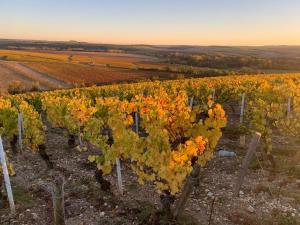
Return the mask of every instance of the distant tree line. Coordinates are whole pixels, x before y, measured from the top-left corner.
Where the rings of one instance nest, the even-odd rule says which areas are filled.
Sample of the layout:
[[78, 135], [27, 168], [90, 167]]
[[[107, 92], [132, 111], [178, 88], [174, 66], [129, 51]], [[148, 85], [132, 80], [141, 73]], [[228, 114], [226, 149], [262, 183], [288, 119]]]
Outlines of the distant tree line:
[[137, 67], [138, 70], [148, 71], [159, 72], [167, 72], [171, 74], [180, 74], [192, 77], [217, 76], [232, 75], [241, 75], [260, 74], [264, 73], [264, 72], [258, 69], [247, 67], [228, 69], [207, 68], [200, 68], [202, 69], [192, 67], [192, 66], [183, 65], [181, 66], [173, 67], [165, 66], [167, 67], [153, 68]]
[[229, 69], [242, 68], [249, 67], [247, 68], [268, 69], [272, 69], [295, 70], [300, 70], [300, 58], [261, 58], [250, 56], [235, 56], [213, 55], [206, 55], [202, 54], [194, 55], [179, 53], [172, 53], [164, 56], [167, 60], [168, 63], [175, 64], [181, 64], [198, 67], [204, 67], [220, 69]]

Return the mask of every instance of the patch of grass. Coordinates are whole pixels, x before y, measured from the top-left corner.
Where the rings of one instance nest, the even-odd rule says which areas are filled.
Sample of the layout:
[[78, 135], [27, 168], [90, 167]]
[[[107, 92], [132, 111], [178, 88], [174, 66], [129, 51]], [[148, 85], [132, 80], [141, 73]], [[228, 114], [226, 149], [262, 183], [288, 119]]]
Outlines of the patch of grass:
[[232, 213], [228, 216], [230, 221], [234, 224], [237, 225], [258, 225], [258, 223], [256, 219], [255, 215], [252, 215], [244, 211], [240, 210], [239, 210]]
[[129, 191], [135, 191], [139, 188], [138, 184], [134, 183], [130, 183], [127, 187]]
[[296, 144], [300, 144], [300, 139], [296, 138], [298, 139], [294, 139], [294, 143]]
[[288, 167], [287, 168], [287, 174], [294, 177], [299, 178], [300, 178], [300, 165], [292, 165]]
[[78, 185], [83, 185], [87, 186], [91, 184], [90, 183], [94, 181], [94, 178], [92, 177], [86, 176], [81, 177], [78, 181], [77, 184]]
[[283, 148], [278, 149], [280, 148], [275, 148], [272, 150], [272, 154], [275, 155], [287, 157], [291, 157], [295, 156], [298, 151], [298, 150], [294, 148], [289, 148], [291, 147], [287, 146], [286, 147], [282, 149]]
[[222, 205], [225, 203], [226, 198], [222, 196], [221, 196], [217, 198], [218, 203]]
[[300, 165], [296, 164], [295, 162], [290, 160], [283, 159], [281, 160], [277, 160], [277, 172], [281, 172], [285, 173], [290, 176], [294, 177], [298, 179], [300, 178]]
[[170, 219], [170, 215], [164, 214], [158, 211], [156, 207], [150, 203], [145, 201], [140, 201], [138, 202], [139, 206], [138, 209], [128, 209], [131, 211], [136, 211], [135, 213], [137, 217], [140, 222], [140, 224], [149, 224], [170, 225], [200, 225], [199, 223], [193, 216], [186, 213], [182, 213], [177, 219], [172, 218], [172, 215]]
[[148, 202], [139, 202], [139, 205], [143, 206], [140, 211], [140, 212], [137, 213], [138, 220], [141, 221], [141, 224], [147, 224], [151, 218], [154, 214], [156, 210], [155, 206], [154, 206]]
[[291, 213], [284, 213], [280, 211], [275, 209], [270, 215], [267, 215], [260, 219], [255, 216], [257, 215], [253, 214], [253, 215], [241, 210], [235, 212], [229, 215], [229, 218], [234, 224], [239, 225], [300, 225], [300, 221], [295, 217], [293, 217]]
[[244, 130], [239, 126], [228, 126], [224, 128], [223, 133], [225, 136], [233, 138], [239, 138], [239, 136], [244, 134]]
[[178, 220], [178, 225], [200, 225], [198, 221], [195, 220], [192, 216], [187, 214], [183, 214]]
[[256, 185], [252, 191], [257, 194], [260, 193], [264, 192], [265, 193], [269, 193], [270, 195], [270, 192], [269, 187], [265, 184], [260, 184]]
[[14, 186], [13, 189], [14, 198], [15, 202], [19, 204], [26, 205], [27, 207], [33, 204], [33, 199], [29, 192], [28, 192], [21, 186]]
[[297, 190], [286, 190], [282, 192], [281, 191], [281, 195], [283, 195], [290, 198], [293, 198], [295, 202], [295, 204], [299, 204], [300, 206], [300, 192]]
[[225, 148], [223, 149], [232, 150], [230, 151], [235, 151], [237, 153], [239, 150], [240, 149], [235, 142], [229, 142], [227, 143], [223, 146], [221, 146]]
[[300, 177], [300, 163], [299, 165], [300, 159], [300, 151], [296, 150], [298, 149], [294, 147], [288, 148], [289, 147], [282, 149], [274, 148], [272, 154], [278, 157], [277, 158], [276, 162], [277, 164], [276, 172], [281, 172], [285, 173], [290, 176], [299, 179]]
[[260, 169], [260, 164], [257, 158], [255, 158], [251, 160], [249, 167], [251, 170], [256, 170]]
[[293, 163], [300, 165], [300, 151], [298, 150], [295, 155], [294, 155], [292, 159]]
[[300, 222], [297, 218], [292, 216], [291, 213], [283, 213], [278, 210], [274, 209], [272, 212], [270, 217], [268, 217], [262, 221], [262, 225], [299, 225], [300, 223]]

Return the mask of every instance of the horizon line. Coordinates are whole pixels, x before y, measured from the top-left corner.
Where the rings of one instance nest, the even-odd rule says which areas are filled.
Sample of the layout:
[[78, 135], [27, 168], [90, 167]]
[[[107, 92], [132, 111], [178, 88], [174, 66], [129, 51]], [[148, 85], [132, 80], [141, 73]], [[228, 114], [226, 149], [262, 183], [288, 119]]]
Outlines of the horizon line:
[[300, 47], [300, 43], [298, 44], [290, 44], [292, 45], [286, 44], [270, 44], [254, 45], [250, 44], [244, 45], [235, 45], [227, 44], [229, 45], [223, 44], [212, 44], [208, 45], [202, 44], [204, 45], [198, 44], [157, 44], [137, 43], [133, 44], [133, 43], [128, 44], [120, 43], [105, 43], [89, 41], [80, 41], [69, 39], [71, 40], [55, 40], [39, 39], [19, 38], [0, 38], [0, 40], [24, 41], [32, 41], [39, 42], [37, 41], [54, 42], [60, 42], [65, 43], [69, 42], [80, 43], [90, 44], [97, 45], [112, 45], [133, 46], [179, 46], [194, 47], [192, 46], [201, 47], [264, 47], [281, 46]]

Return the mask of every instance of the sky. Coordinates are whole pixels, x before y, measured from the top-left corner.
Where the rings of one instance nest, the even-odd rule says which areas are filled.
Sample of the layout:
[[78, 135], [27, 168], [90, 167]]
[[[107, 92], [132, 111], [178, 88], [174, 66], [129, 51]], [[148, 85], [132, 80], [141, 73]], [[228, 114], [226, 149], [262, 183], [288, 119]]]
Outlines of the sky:
[[300, 0], [0, 0], [0, 38], [68, 41], [72, 40], [99, 43], [126, 44], [152, 44], [173, 45], [177, 44], [188, 45], [300, 45]]

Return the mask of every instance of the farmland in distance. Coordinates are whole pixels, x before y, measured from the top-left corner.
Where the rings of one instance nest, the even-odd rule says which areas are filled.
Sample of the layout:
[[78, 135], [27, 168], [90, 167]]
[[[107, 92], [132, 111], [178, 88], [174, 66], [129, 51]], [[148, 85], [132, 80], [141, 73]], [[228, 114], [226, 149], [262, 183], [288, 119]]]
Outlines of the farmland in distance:
[[154, 57], [132, 54], [121, 53], [99, 52], [69, 51], [53, 51], [31, 50], [0, 50], [0, 72], [2, 81], [0, 87], [3, 90], [7, 89], [9, 83], [15, 80], [21, 81], [24, 86], [29, 87], [33, 82], [38, 82], [42, 89], [50, 89], [63, 88], [87, 84], [94, 84], [99, 85], [103, 84], [125, 82], [151, 79], [154, 75], [163, 78], [167, 78], [169, 74], [165, 72], [160, 72], [142, 71], [138, 69], [139, 65], [150, 65], [159, 61]]

